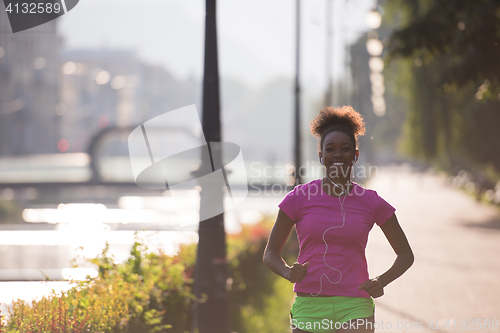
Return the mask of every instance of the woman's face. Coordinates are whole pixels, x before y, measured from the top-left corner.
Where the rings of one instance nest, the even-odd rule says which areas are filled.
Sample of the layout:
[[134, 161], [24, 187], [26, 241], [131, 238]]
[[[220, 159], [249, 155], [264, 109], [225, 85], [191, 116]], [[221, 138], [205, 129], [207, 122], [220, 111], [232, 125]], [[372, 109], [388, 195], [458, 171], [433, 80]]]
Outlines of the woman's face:
[[319, 153], [320, 161], [323, 157], [323, 164], [330, 179], [337, 178], [349, 179], [350, 175], [350, 171], [352, 167], [354, 158], [359, 155], [359, 150], [356, 150], [354, 144], [349, 136], [343, 132], [339, 131], [335, 131], [327, 134], [323, 142], [322, 151]]

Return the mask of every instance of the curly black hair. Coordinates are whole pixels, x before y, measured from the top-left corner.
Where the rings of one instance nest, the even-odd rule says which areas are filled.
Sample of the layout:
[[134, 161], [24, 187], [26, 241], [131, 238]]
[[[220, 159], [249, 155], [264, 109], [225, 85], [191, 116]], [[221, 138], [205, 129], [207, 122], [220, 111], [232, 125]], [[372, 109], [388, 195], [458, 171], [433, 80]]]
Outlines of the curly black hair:
[[358, 148], [357, 141], [357, 136], [365, 134], [365, 126], [362, 115], [349, 106], [343, 106], [335, 107], [329, 106], [321, 109], [319, 115], [317, 116], [311, 121], [310, 126], [311, 133], [318, 139], [318, 150], [322, 151], [323, 143], [326, 135], [334, 131], [341, 131], [348, 135], [351, 139], [356, 150]]

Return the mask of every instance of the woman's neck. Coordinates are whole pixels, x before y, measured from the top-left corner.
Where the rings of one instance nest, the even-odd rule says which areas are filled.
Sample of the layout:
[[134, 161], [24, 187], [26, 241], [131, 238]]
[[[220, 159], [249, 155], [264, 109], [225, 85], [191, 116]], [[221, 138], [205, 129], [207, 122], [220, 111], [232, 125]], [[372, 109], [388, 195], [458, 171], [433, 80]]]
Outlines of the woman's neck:
[[322, 185], [325, 192], [331, 196], [336, 197], [344, 196], [350, 192], [352, 188], [352, 182], [348, 179], [338, 177], [334, 178], [328, 178], [326, 175], [322, 180]]

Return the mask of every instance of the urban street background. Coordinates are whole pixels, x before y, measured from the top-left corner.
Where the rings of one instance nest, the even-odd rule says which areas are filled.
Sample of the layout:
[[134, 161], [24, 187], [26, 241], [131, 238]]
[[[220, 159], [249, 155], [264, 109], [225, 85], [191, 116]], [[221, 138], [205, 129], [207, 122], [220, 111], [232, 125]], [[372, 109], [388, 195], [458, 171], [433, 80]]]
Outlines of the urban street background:
[[[310, 134], [309, 123], [324, 105], [352, 105], [364, 117], [367, 133], [359, 139], [360, 156], [353, 180], [375, 190], [393, 206], [415, 254], [415, 263], [406, 274], [387, 286], [384, 296], [376, 299], [376, 322], [393, 325], [378, 328], [376, 332], [456, 332], [473, 327], [476, 332], [499, 332], [500, 310], [498, 289], [500, 238], [500, 132], [497, 128], [500, 121], [500, 3], [496, 1], [353, 0], [267, 1], [218, 0], [216, 25], [205, 12], [216, 1], [144, 0], [85, 0], [58, 19], [13, 34], [5, 8], [0, 4], [0, 309], [4, 315], [14, 299], [32, 300], [71, 288], [69, 279], [84, 280], [87, 275], [97, 276], [98, 268], [84, 259], [99, 256], [107, 243], [116, 263], [127, 262], [133, 243], [139, 239], [152, 251], [175, 255], [181, 245], [199, 242], [200, 190], [191, 187], [175, 200], [168, 189], [147, 190], [136, 185], [127, 141], [132, 130], [159, 115], [194, 104], [205, 133], [191, 123], [171, 122], [155, 136], [157, 146], [194, 145], [211, 140], [238, 144], [246, 168], [233, 168], [228, 175], [235, 194], [249, 192], [243, 202], [223, 214], [223, 236], [244, 235], [243, 229], [276, 217], [278, 204], [295, 185], [323, 177], [315, 138]], [[247, 318], [235, 324], [242, 331], [277, 332], [272, 326], [273, 314], [260, 314], [275, 302], [282, 286], [278, 283], [269, 298], [254, 306], [252, 298], [236, 300], [248, 308], [228, 308], [232, 318]], [[380, 229], [374, 226], [366, 249], [370, 276], [380, 275], [392, 264], [395, 255]], [[171, 164], [171, 174], [188, 176], [194, 173], [181, 161]], [[288, 298], [276, 322], [288, 317]], [[179, 206], [187, 207], [180, 220]]]

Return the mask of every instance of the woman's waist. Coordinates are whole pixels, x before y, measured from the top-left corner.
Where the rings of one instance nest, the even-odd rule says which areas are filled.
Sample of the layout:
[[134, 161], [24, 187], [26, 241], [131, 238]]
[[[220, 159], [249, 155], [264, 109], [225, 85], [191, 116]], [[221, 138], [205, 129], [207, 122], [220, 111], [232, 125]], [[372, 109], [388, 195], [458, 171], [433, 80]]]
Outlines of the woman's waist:
[[323, 260], [324, 257], [333, 257], [342, 258], [349, 257], [359, 259], [365, 258], [365, 247], [361, 244], [355, 242], [347, 243], [326, 242], [328, 243], [323, 242], [310, 242], [301, 244], [300, 250], [298, 256], [300, 258], [306, 259], [307, 258], [314, 258], [318, 260]]
[[330, 254], [324, 255], [299, 255], [296, 261], [302, 264], [309, 262], [308, 272], [315, 272], [320, 274], [333, 269], [335, 270], [348, 271], [367, 271], [367, 261], [365, 257], [354, 255]]
[[336, 297], [332, 295], [327, 295], [319, 294], [317, 295], [310, 293], [297, 292], [296, 295], [299, 297]]
[[300, 292], [296, 292], [296, 296], [299, 297], [316, 298], [320, 298], [324, 300], [324, 301], [328, 301], [328, 298], [342, 299], [365, 298], [369, 298], [371, 297], [366, 291], [362, 290], [356, 290], [358, 291], [338, 293], [334, 295], [330, 295], [322, 293], [321, 294], [313, 293]]

